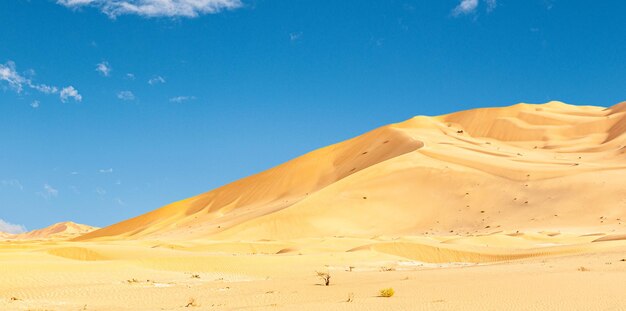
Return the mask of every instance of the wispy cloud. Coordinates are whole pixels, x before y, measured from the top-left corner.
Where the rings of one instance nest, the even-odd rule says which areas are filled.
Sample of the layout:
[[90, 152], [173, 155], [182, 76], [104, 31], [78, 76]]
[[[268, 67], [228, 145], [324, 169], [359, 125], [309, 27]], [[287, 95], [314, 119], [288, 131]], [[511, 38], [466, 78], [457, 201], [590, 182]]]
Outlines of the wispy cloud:
[[23, 190], [24, 188], [20, 181], [16, 179], [10, 179], [8, 180], [0, 180], [0, 186], [5, 187], [11, 187], [16, 188], [20, 190]]
[[0, 219], [0, 232], [8, 233], [13, 234], [17, 234], [26, 232], [26, 228], [24, 226], [10, 223], [2, 219]]
[[159, 76], [156, 76], [148, 80], [148, 84], [152, 85], [159, 84], [167, 82], [166, 81], [163, 77]]
[[31, 102], [30, 106], [35, 109], [39, 108], [40, 106], [40, 102], [37, 100], [35, 100]]
[[125, 76], [126, 79], [129, 80], [135, 80], [135, 75], [132, 73], [127, 73]]
[[[7, 84], [9, 88], [20, 94], [24, 91], [25, 88], [34, 90], [46, 94], [55, 94], [59, 93], [59, 87], [43, 84], [34, 83], [31, 78], [19, 73], [14, 62], [9, 61], [4, 64], [0, 64], [0, 86], [3, 82]], [[69, 89], [66, 87], [61, 90], [60, 95], [61, 100], [64, 101], [64, 90]], [[33, 76], [35, 74], [33, 70], [27, 71], [27, 75]], [[37, 101], [37, 105], [30, 105], [35, 108], [39, 106]], [[78, 93], [71, 85], [69, 88], [71, 88]]]
[[131, 101], [135, 99], [135, 95], [130, 91], [121, 91], [117, 93], [117, 95], [118, 99], [126, 101]]
[[[478, 0], [460, 0], [459, 4], [452, 10], [452, 15], [455, 16], [466, 15], [474, 13], [477, 11], [480, 1]], [[489, 13], [493, 11], [497, 6], [497, 0], [482, 0], [486, 6], [486, 11]]]
[[295, 41], [299, 40], [302, 36], [303, 34], [302, 32], [299, 32], [295, 33], [290, 33], [289, 35], [290, 41], [294, 42]]
[[201, 15], [218, 13], [225, 10], [231, 10], [239, 8], [243, 6], [242, 0], [57, 0], [57, 3], [69, 8], [94, 7], [98, 9], [105, 14], [112, 18], [122, 15], [137, 15], [145, 17], [185, 17], [192, 18]]
[[107, 61], [103, 61], [103, 62], [96, 64], [96, 68], [95, 70], [101, 74], [106, 77], [109, 77], [112, 70], [112, 69], [108, 62]]
[[183, 102], [196, 99], [196, 97], [194, 96], [179, 96], [168, 99], [170, 102], [179, 103], [183, 103]]
[[113, 172], [113, 168], [110, 168], [106, 169], [101, 169], [100, 168], [99, 173], [104, 174], [111, 173]]
[[43, 187], [43, 191], [42, 192], [38, 192], [37, 194], [47, 200], [58, 196], [59, 192], [59, 191], [50, 185], [46, 183]]
[[73, 86], [70, 86], [63, 88], [60, 93], [60, 97], [62, 102], [66, 102], [70, 99], [74, 99], [74, 101], [78, 102], [82, 101], [82, 97], [78, 92]]
[[100, 196], [102, 196], [106, 195], [107, 191], [104, 189], [100, 187], [98, 187], [95, 189], [96, 193]]
[[478, 0], [461, 0], [459, 4], [454, 8], [452, 14], [455, 16], [463, 15], [473, 13], [477, 9], [478, 5]]

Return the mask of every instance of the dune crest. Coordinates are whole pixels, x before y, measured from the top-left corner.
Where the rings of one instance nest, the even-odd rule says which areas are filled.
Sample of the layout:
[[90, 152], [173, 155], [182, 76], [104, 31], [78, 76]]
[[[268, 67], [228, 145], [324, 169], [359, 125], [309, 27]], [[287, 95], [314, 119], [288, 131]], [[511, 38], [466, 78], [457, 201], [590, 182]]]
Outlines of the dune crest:
[[477, 234], [499, 230], [524, 230], [619, 225], [626, 216], [626, 199], [619, 196], [626, 186], [624, 175], [626, 168], [626, 102], [610, 108], [568, 105], [560, 102], [550, 102], [545, 104], [519, 104], [508, 107], [475, 109], [434, 117], [418, 116], [402, 122], [382, 127], [352, 139], [314, 151], [271, 169], [194, 197], [174, 203], [135, 218], [80, 236], [74, 240], [169, 239], [251, 240], [341, 236], [368, 237], [379, 235], [402, 236], [408, 235]]
[[99, 228], [82, 224], [78, 224], [70, 221], [66, 222], [60, 222], [44, 228], [18, 234], [9, 234], [0, 232], [0, 239], [15, 240], [64, 240], [74, 238], [83, 234], [99, 229]]

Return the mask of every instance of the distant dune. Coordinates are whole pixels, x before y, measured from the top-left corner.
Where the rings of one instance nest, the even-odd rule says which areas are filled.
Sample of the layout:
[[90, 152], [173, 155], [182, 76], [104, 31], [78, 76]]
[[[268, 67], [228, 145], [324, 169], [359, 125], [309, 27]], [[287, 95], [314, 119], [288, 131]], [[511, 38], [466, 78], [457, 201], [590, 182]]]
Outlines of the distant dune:
[[19, 234], [11, 234], [0, 232], [0, 239], [15, 240], [64, 240], [73, 238], [93, 231], [99, 229], [99, 228], [72, 222], [60, 222], [44, 228]]
[[284, 239], [339, 236], [368, 237], [379, 235], [471, 234], [499, 230], [519, 231], [536, 228], [574, 228], [619, 224], [626, 219], [626, 197], [622, 194], [626, 186], [626, 102], [608, 108], [570, 105], [558, 102], [543, 104], [518, 104], [510, 107], [477, 109], [433, 117], [418, 116], [403, 122], [384, 126], [358, 137], [317, 150], [268, 170], [194, 197], [174, 203], [135, 218], [80, 236], [75, 240], [160, 239], [228, 239]]

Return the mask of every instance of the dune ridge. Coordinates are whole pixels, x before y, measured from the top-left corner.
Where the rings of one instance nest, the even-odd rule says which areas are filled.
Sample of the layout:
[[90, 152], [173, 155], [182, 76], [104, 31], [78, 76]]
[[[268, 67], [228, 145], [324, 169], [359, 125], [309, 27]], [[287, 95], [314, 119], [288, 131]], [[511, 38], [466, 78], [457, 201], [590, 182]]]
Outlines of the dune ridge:
[[[568, 105], [557, 101], [544, 104], [519, 104], [507, 107], [474, 109], [435, 117], [418, 116], [402, 122], [385, 126], [349, 140], [317, 150], [268, 170], [194, 197], [174, 203], [140, 216], [78, 237], [75, 241], [131, 239], [207, 239], [230, 240], [279, 239], [333, 236], [412, 235], [453, 233], [472, 234], [495, 230], [523, 230], [537, 228], [562, 228], [597, 225], [621, 224], [621, 219], [626, 219], [626, 199], [618, 195], [626, 185], [626, 179], [620, 178], [626, 170], [626, 102], [610, 108]], [[589, 189], [582, 196], [579, 189]]]
[[0, 239], [13, 240], [61, 240], [70, 239], [98, 229], [99, 228], [67, 221], [54, 224], [44, 228], [18, 234], [9, 234], [0, 232]]
[[[349, 140], [321, 148], [266, 171], [99, 230], [71, 223], [62, 223], [0, 241], [0, 310], [187, 310], [191, 308], [218, 310], [319, 310], [412, 309], [437, 310], [617, 309], [625, 305], [626, 249], [626, 178], [626, 102], [609, 108], [551, 103], [538, 105], [520, 104], [508, 107], [476, 109], [434, 117], [420, 116], [382, 127]], [[318, 271], [332, 276], [330, 286], [319, 286]], [[378, 297], [381, 288], [393, 288], [396, 293], [391, 299]]]

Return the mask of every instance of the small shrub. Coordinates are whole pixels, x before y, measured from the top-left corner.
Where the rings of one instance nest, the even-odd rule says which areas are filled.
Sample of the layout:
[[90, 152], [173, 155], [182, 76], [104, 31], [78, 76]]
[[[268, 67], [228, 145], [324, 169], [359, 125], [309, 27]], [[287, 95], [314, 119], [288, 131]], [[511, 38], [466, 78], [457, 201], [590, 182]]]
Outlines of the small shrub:
[[385, 288], [380, 290], [380, 297], [392, 297], [395, 293], [394, 289], [392, 288]]
[[582, 266], [578, 268], [578, 271], [585, 272], [590, 271], [589, 269], [583, 266]]
[[328, 272], [317, 272], [317, 276], [322, 280], [325, 286], [329, 286], [331, 276], [330, 275]]
[[193, 274], [192, 273], [191, 278], [195, 278], [198, 279], [201, 277], [197, 274]]
[[348, 300], [347, 298], [346, 302], [353, 302], [354, 300], [354, 293], [349, 293], [348, 296]]
[[198, 305], [197, 306], [195, 298], [191, 298], [187, 301], [189, 302], [185, 305], [186, 308], [191, 307], [197, 307]]

